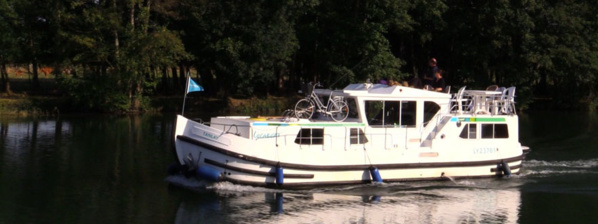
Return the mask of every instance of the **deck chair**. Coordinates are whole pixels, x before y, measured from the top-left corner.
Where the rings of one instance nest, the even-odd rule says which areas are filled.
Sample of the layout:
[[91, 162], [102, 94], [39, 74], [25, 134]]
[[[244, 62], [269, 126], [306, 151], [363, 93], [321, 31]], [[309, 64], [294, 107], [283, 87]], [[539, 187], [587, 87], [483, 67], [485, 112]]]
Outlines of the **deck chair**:
[[515, 103], [514, 101], [515, 97], [515, 93], [516, 87], [510, 87], [506, 89], [505, 93], [503, 93], [503, 97], [504, 96], [502, 100], [503, 104], [501, 112], [505, 114], [516, 114], [515, 107]]
[[492, 98], [491, 105], [491, 113], [493, 114], [497, 114], [502, 113], [502, 108], [504, 107], [504, 103], [506, 99], [507, 93], [507, 89], [504, 87], [500, 87], [494, 91], [496, 91], [503, 93], [501, 95], [497, 95]]
[[[458, 114], [462, 114], [463, 112], [463, 102], [465, 102], [468, 100], [463, 98], [466, 87], [467, 86], [462, 86], [464, 87], [461, 87], [451, 100], [452, 109], [455, 105], [457, 106], [456, 111]], [[453, 109], [450, 110], [453, 111]]]

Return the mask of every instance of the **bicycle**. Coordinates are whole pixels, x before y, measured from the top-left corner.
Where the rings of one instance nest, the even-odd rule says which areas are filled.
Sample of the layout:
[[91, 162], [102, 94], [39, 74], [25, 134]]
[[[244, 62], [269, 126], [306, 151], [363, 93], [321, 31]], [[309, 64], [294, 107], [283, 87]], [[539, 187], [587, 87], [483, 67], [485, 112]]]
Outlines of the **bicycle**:
[[309, 119], [313, 116], [316, 111], [330, 116], [334, 120], [338, 122], [343, 121], [347, 118], [349, 113], [349, 109], [348, 105], [344, 100], [342, 96], [333, 96], [331, 91], [329, 98], [326, 105], [324, 105], [317, 95], [314, 90], [316, 86], [320, 86], [320, 84], [316, 82], [310, 90], [305, 91], [310, 93], [305, 98], [298, 101], [295, 106], [295, 116], [300, 119]]

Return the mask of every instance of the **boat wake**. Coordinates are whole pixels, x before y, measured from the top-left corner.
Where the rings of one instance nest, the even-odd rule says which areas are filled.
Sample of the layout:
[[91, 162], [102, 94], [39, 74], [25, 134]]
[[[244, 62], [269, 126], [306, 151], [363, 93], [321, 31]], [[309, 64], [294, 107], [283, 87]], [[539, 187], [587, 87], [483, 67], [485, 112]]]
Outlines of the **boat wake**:
[[201, 180], [194, 178], [188, 178], [183, 175], [170, 175], [165, 178], [165, 181], [175, 186], [187, 189], [196, 191], [200, 191], [207, 190], [210, 185], [213, 185], [213, 183]]
[[231, 192], [265, 192], [263, 193], [271, 192], [282, 192], [281, 190], [271, 189], [260, 187], [255, 187], [251, 186], [234, 184], [230, 182], [219, 182], [212, 185], [211, 185], [206, 189], [210, 190]]
[[539, 175], [539, 176], [555, 174], [598, 174], [598, 157], [593, 159], [583, 160], [561, 161], [543, 161], [533, 160], [525, 161], [522, 171], [520, 176], [534, 176]]
[[165, 181], [175, 186], [194, 191], [207, 191], [230, 192], [240, 192], [244, 193], [253, 192], [282, 192], [281, 190], [271, 189], [266, 188], [249, 186], [245, 185], [239, 185], [224, 181], [225, 182], [214, 182], [197, 179], [192, 177], [188, 178], [183, 175], [170, 175], [165, 178]]

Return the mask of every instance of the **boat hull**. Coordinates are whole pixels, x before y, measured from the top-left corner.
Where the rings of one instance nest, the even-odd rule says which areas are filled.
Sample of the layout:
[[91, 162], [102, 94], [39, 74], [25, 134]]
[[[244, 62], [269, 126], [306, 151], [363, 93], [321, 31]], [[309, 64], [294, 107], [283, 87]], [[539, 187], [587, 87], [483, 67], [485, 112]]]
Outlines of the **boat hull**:
[[[262, 153], [256, 153], [256, 149], [263, 146], [245, 138], [210, 127], [178, 116], [175, 134], [175, 145], [179, 162], [184, 165], [197, 167], [202, 166], [207, 166], [215, 170], [220, 174], [221, 180], [239, 184], [276, 188], [309, 188], [322, 186], [358, 184], [375, 182], [375, 174], [380, 176], [382, 182], [416, 181], [429, 180], [444, 180], [460, 178], [473, 178], [501, 176], [505, 174], [500, 165], [507, 164], [510, 169], [510, 173], [516, 174], [520, 172], [523, 157], [522, 153], [512, 154], [497, 158], [483, 157], [466, 160], [449, 160], [422, 158], [413, 162], [407, 162], [410, 158], [405, 158], [395, 163], [381, 162], [375, 162], [376, 158], [390, 157], [394, 158], [409, 157], [404, 150], [379, 150], [374, 154], [375, 149], [364, 149], [360, 151], [330, 152], [323, 150], [312, 151], [304, 150], [303, 154], [313, 154], [313, 162], [298, 159], [293, 160], [280, 155], [282, 151], [292, 149], [280, 149], [278, 144], [272, 149], [260, 149]], [[334, 159], [324, 160], [321, 157], [334, 157], [342, 158], [351, 155], [362, 155], [362, 161]], [[416, 153], [420, 158], [427, 153]], [[372, 173], [375, 167], [377, 173]], [[342, 161], [354, 161], [348, 163]]]

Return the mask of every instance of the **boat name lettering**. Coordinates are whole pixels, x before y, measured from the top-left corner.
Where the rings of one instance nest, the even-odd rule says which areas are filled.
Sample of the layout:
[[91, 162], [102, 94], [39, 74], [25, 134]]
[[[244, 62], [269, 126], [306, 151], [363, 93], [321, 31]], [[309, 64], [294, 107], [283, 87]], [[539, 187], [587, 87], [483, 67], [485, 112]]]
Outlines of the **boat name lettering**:
[[256, 131], [253, 132], [253, 137], [255, 140], [269, 138], [273, 138], [280, 137], [280, 133], [260, 133]]
[[493, 153], [497, 151], [497, 148], [489, 147], [483, 147], [481, 148], [476, 148], [473, 150], [473, 154], [489, 154]]
[[218, 140], [218, 138], [221, 137], [212, 133], [206, 132], [204, 130], [203, 135], [203, 136], [214, 140]]

